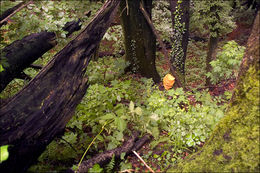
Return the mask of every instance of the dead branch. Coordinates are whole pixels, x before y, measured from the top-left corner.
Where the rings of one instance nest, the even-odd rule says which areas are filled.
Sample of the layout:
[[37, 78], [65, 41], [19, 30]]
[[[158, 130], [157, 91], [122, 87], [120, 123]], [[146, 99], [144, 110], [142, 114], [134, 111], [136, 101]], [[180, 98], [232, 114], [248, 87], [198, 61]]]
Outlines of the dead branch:
[[98, 154], [90, 159], [89, 159], [86, 161], [82, 162], [82, 163], [79, 168], [79, 173], [83, 172], [87, 172], [89, 168], [93, 167], [94, 164], [98, 164], [102, 166], [102, 165], [106, 164], [111, 160], [114, 155], [115, 159], [120, 159], [120, 157], [122, 153], [126, 153], [126, 155], [125, 157], [132, 153], [132, 151], [136, 151], [140, 149], [144, 144], [150, 140], [151, 135], [146, 135], [139, 139], [138, 138], [138, 132], [134, 132], [130, 138], [120, 147], [110, 150], [106, 151], [102, 153]]

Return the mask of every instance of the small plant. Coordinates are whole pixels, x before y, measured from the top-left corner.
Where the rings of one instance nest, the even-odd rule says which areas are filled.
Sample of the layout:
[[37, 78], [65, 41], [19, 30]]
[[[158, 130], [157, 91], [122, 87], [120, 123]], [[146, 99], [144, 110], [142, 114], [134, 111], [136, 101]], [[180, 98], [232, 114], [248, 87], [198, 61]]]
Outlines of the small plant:
[[234, 41], [229, 41], [223, 46], [223, 50], [218, 54], [216, 60], [211, 61], [212, 71], [206, 74], [207, 76], [211, 78], [211, 82], [214, 84], [216, 84], [222, 80], [225, 80], [230, 78], [233, 76], [236, 78], [238, 74], [238, 70], [245, 51], [245, 47], [241, 46], [240, 46]]

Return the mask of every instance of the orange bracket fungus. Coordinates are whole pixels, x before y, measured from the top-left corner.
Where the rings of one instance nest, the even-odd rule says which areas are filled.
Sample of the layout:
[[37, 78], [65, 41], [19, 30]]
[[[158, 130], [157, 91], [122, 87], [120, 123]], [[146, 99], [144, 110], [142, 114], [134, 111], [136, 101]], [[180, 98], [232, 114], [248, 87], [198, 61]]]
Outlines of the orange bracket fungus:
[[171, 89], [175, 81], [175, 79], [171, 74], [167, 74], [163, 79], [163, 84], [165, 89], [167, 90]]

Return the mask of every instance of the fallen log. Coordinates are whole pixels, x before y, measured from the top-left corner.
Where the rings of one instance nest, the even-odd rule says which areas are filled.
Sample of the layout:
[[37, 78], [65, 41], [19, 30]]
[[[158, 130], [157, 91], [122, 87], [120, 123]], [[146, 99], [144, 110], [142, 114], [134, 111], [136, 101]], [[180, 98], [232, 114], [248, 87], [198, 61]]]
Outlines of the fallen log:
[[52, 48], [57, 44], [55, 40], [56, 37], [54, 32], [48, 32], [44, 31], [39, 33], [32, 34], [14, 42], [3, 49], [1, 52], [0, 60], [3, 59], [7, 62], [7, 66], [4, 66], [4, 71], [0, 72], [0, 92], [15, 78], [19, 78], [24, 69], [29, 67], [32, 63], [40, 57], [46, 52]]
[[[5, 89], [5, 88], [14, 78], [25, 79], [27, 80], [32, 78], [22, 72], [25, 68], [31, 67], [37, 69], [43, 68], [39, 65], [31, 64], [36, 60], [42, 56], [45, 53], [55, 46], [58, 43], [55, 41], [56, 35], [52, 32], [46, 32], [44, 31], [39, 33], [29, 35], [20, 40], [14, 42], [3, 49], [1, 55], [0, 60], [4, 58], [9, 65], [5, 67], [5, 71], [0, 72], [0, 82], [1, 80], [0, 88], [0, 92]], [[68, 32], [66, 36], [70, 36], [72, 33], [81, 29], [80, 19], [77, 21], [72, 21], [66, 23], [63, 29]]]
[[73, 20], [75, 21], [68, 22], [64, 25], [63, 30], [68, 32], [66, 35], [66, 37], [69, 37], [73, 32], [78, 31], [81, 29], [81, 24], [82, 26], [81, 21], [79, 18], [77, 21]]
[[95, 165], [93, 164], [98, 164], [102, 166], [108, 163], [114, 156], [116, 160], [117, 159], [120, 159], [122, 153], [126, 153], [126, 156], [130, 154], [131, 154], [132, 151], [136, 151], [142, 147], [150, 138], [150, 135], [146, 135], [140, 139], [138, 141], [138, 137], [139, 133], [138, 132], [134, 132], [130, 138], [120, 147], [110, 150], [108, 150], [102, 153], [100, 153], [90, 159], [87, 160], [83, 162], [82, 163], [77, 171], [80, 173], [88, 172], [88, 169], [93, 167]]
[[5, 145], [10, 145], [9, 154], [9, 158], [0, 164], [0, 172], [6, 172], [10, 173], [15, 172], [25, 172], [37, 159], [51, 141], [57, 136], [62, 133], [67, 123], [74, 113], [76, 107], [79, 103], [84, 95], [88, 86], [85, 74], [86, 69], [92, 55], [103, 36], [109, 27], [112, 20], [115, 15], [120, 1], [114, 0], [108, 0], [89, 24], [79, 35], [65, 46], [61, 51], [57, 53], [49, 63], [39, 72], [37, 76], [7, 103], [0, 106], [0, 146]]
[[31, 3], [33, 2], [31, 1], [27, 2], [25, 5], [25, 2], [22, 2], [11, 8], [5, 11], [0, 17], [0, 27], [2, 27], [2, 26], [7, 24], [8, 19], [18, 12], [19, 11]]

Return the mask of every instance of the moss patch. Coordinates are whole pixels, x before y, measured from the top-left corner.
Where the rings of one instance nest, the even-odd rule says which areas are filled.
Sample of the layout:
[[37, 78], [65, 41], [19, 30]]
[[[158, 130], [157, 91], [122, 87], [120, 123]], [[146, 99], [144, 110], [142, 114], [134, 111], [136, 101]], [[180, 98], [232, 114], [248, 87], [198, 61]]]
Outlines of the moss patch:
[[226, 171], [231, 172], [249, 172], [259, 172], [259, 117], [259, 70], [255, 70], [255, 68], [251, 67], [241, 80], [240, 89], [236, 91], [236, 96], [235, 100], [226, 114], [214, 131], [211, 138], [199, 153], [192, 155], [189, 159], [184, 161], [168, 171], [169, 172], [221, 172]]

